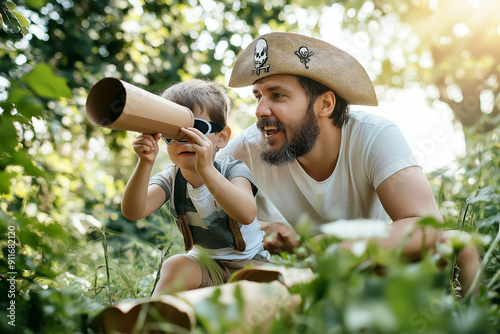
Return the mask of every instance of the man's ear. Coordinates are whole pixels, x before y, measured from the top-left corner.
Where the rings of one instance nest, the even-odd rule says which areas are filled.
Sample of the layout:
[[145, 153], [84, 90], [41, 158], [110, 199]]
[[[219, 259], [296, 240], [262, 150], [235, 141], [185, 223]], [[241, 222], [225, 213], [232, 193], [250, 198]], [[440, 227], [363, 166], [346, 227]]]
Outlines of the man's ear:
[[333, 111], [335, 106], [336, 102], [335, 94], [330, 90], [329, 90], [319, 96], [317, 100], [318, 106], [319, 108], [317, 113], [319, 118], [320, 117], [329, 117]]
[[217, 141], [216, 145], [217, 149], [221, 149], [225, 147], [229, 141], [231, 134], [231, 130], [229, 126], [225, 126], [221, 131], [217, 133]]

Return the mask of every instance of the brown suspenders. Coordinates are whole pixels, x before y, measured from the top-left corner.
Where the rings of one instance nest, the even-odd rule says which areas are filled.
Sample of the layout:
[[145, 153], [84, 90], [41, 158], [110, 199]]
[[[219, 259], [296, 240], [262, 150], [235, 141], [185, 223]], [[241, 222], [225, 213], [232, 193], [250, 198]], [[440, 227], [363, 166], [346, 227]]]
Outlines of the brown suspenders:
[[[176, 219], [176, 223], [184, 239], [185, 249], [186, 252], [192, 249], [194, 245], [192, 234], [189, 226], [185, 208], [186, 192], [187, 181], [184, 178], [179, 170], [178, 170], [175, 177], [174, 186], [174, 205], [179, 219]], [[243, 251], [246, 249], [246, 245], [239, 227], [239, 223], [230, 217], [228, 215], [228, 227], [232, 234], [236, 250]]]

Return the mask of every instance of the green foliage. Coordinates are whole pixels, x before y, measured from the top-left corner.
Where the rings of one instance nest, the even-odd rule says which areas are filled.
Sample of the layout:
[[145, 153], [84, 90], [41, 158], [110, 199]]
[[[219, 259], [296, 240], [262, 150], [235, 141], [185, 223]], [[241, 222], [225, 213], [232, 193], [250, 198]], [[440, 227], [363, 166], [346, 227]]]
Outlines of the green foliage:
[[[242, 47], [261, 32], [304, 29], [294, 12], [298, 4], [319, 12], [332, 1], [301, 2], [279, 1], [185, 1], [177, 0], [132, 2], [123, 0], [89, 1], [32, 0], [0, 1], [0, 187], [0, 232], [8, 238], [1, 238], [0, 327], [0, 332], [39, 333], [69, 333], [88, 332], [92, 318], [109, 303], [150, 296], [163, 255], [157, 246], [171, 243], [170, 254], [182, 253], [182, 238], [174, 227], [165, 207], [153, 215], [138, 222], [129, 222], [120, 213], [121, 194], [137, 158], [130, 147], [134, 134], [92, 127], [85, 118], [84, 102], [91, 85], [103, 77], [111, 76], [123, 79], [156, 93], [174, 82], [195, 77], [205, 77], [222, 83]], [[438, 258], [428, 253], [419, 263], [406, 263], [394, 252], [387, 252], [369, 244], [361, 254], [353, 255], [328, 244], [306, 243], [297, 254], [285, 254], [273, 260], [282, 265], [313, 268], [320, 276], [311, 284], [295, 288], [304, 300], [295, 313], [277, 315], [273, 332], [321, 333], [354, 332], [454, 332], [458, 333], [497, 332], [500, 326], [499, 302], [500, 276], [498, 237], [500, 210], [498, 199], [500, 179], [499, 130], [490, 127], [497, 122], [495, 104], [493, 110], [474, 126], [467, 126], [468, 155], [456, 162], [457, 167], [431, 173], [432, 185], [448, 225], [474, 233], [471, 240], [443, 246], [444, 251]], [[463, 86], [463, 101], [476, 101], [481, 92], [469, 88], [484, 87], [498, 97], [495, 75], [496, 48], [489, 47], [484, 57], [468, 46], [470, 56], [464, 61], [460, 43], [473, 41], [473, 37], [460, 38], [454, 36], [450, 47], [439, 45], [432, 50], [436, 68], [421, 68], [415, 62], [402, 69], [385, 60], [382, 65], [389, 72], [378, 77], [380, 85], [402, 87], [408, 79], [439, 87], [444, 102], [453, 106], [457, 116], [476, 115], [478, 105], [468, 114], [461, 113], [444, 93], [449, 83]], [[483, 254], [483, 285], [479, 296], [463, 302], [452, 297], [449, 273], [453, 266], [452, 253], [469, 242], [483, 239], [489, 235], [489, 242], [477, 244]], [[364, 20], [358, 9], [370, 3], [362, 1], [344, 1], [346, 8], [355, 8], [355, 13], [345, 11], [345, 28], [368, 33], [369, 22], [376, 22], [374, 34], [380, 34], [383, 19], [396, 13], [401, 21], [417, 27], [420, 21], [415, 13], [438, 15], [442, 9], [431, 11], [423, 6], [426, 2], [405, 1], [400, 7], [398, 2], [373, 1], [374, 9]], [[234, 328], [235, 319], [242, 310], [223, 307], [215, 295], [199, 309], [199, 332], [218, 333]], [[246, 128], [254, 119], [245, 112], [245, 103], [231, 90], [234, 108], [231, 118], [233, 128]], [[16, 329], [7, 324], [7, 303], [14, 300], [16, 307]], [[490, 46], [500, 45], [488, 29], [480, 40], [491, 39]], [[319, 21], [309, 20], [305, 28], [317, 34]], [[159, 170], [169, 160], [162, 154], [154, 170]], [[425, 53], [430, 46], [424, 43], [415, 52]], [[422, 34], [421, 41], [436, 42]], [[390, 40], [397, 48], [402, 41]], [[460, 70], [450, 71], [458, 63]], [[12, 290], [14, 297], [5, 299]], [[394, 81], [395, 75], [405, 79]]]
[[318, 278], [310, 284], [303, 287], [301, 293], [304, 299], [297, 315], [290, 320], [285, 319], [274, 324], [274, 331], [279, 332], [308, 333], [399, 333], [403, 332], [416, 333], [483, 333], [488, 331], [488, 317], [490, 312], [488, 306], [475, 304], [471, 307], [463, 307], [446, 291], [447, 271], [440, 268], [435, 258], [427, 257], [417, 263], [409, 264], [396, 257], [391, 257], [391, 253], [383, 254], [390, 257], [391, 265], [384, 269], [383, 275], [375, 268], [366, 267], [366, 257], [357, 258], [347, 252], [338, 250], [327, 251], [322, 254], [317, 267]]
[[23, 78], [31, 89], [39, 95], [50, 99], [71, 98], [72, 94], [69, 88], [66, 84], [66, 80], [55, 75], [54, 74], [50, 66], [46, 64], [40, 64], [30, 72], [23, 77]]

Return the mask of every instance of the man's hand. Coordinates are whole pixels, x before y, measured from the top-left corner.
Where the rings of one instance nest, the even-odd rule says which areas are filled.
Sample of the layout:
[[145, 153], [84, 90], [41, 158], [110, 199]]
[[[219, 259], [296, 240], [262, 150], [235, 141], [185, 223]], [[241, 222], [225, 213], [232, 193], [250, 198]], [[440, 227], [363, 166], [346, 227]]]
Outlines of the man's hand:
[[272, 254], [276, 254], [281, 251], [285, 251], [291, 254], [299, 244], [299, 239], [293, 228], [284, 224], [276, 222], [271, 223], [262, 223], [263, 226], [260, 228], [265, 232], [264, 241], [264, 248]]

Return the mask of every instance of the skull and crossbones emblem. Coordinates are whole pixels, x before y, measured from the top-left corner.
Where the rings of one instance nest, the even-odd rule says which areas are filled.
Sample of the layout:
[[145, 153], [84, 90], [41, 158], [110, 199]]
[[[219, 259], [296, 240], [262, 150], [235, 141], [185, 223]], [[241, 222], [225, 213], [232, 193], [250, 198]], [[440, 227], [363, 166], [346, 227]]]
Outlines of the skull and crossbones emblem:
[[268, 45], [266, 40], [262, 38], [260, 39], [259, 39], [255, 46], [254, 55], [254, 63], [255, 67], [251, 69], [251, 74], [255, 74], [260, 75], [260, 71], [263, 70], [267, 73], [268, 72], [269, 72], [270, 65], [264, 66], [268, 58]]
[[303, 46], [301, 46], [295, 53], [299, 58], [301, 63], [303, 63], [304, 64], [306, 69], [310, 68], [309, 67], [308, 64], [310, 61], [310, 57], [315, 54], [314, 53], [313, 51], [309, 51], [307, 47]]

